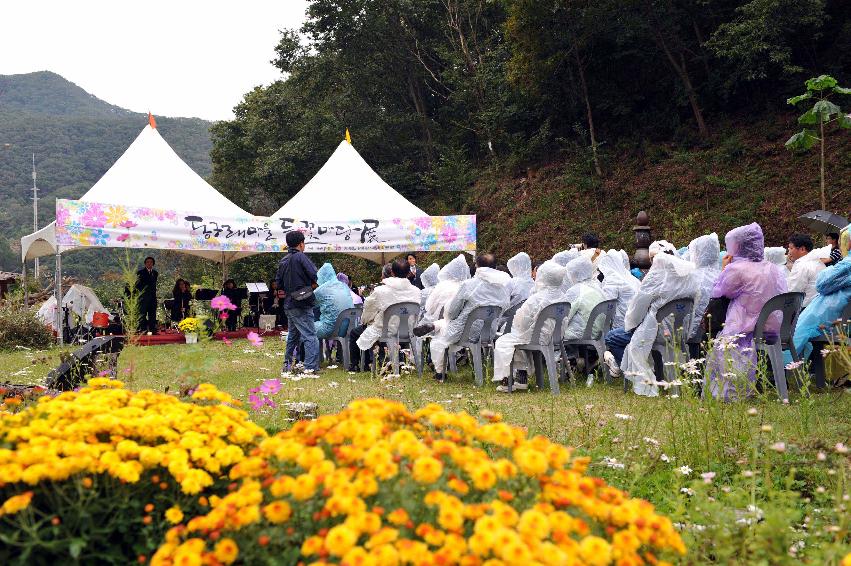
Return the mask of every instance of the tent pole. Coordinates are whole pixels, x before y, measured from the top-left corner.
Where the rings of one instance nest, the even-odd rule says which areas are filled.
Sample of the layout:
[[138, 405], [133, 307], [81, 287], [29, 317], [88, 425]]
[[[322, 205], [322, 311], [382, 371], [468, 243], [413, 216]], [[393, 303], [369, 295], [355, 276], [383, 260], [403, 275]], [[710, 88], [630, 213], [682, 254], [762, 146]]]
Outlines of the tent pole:
[[27, 281], [26, 277], [27, 277], [26, 263], [25, 260], [22, 264], [22, 284], [24, 288], [24, 303], [25, 307], [28, 307], [28, 298], [29, 298]]
[[224, 251], [222, 253], [222, 287], [224, 287], [224, 283], [227, 279], [228, 271], [227, 264]]
[[60, 346], [64, 346], [63, 325], [62, 300], [63, 299], [62, 286], [61, 261], [61, 254], [59, 250], [57, 250], [55, 258], [55, 293], [57, 313], [57, 321], [56, 325], [58, 337], [58, 342]]

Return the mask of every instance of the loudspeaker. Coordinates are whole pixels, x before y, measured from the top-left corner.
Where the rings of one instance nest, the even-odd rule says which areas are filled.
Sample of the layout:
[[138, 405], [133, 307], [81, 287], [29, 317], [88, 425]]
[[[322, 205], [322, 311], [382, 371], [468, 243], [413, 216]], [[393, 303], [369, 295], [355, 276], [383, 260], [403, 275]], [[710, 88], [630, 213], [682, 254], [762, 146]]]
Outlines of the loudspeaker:
[[66, 391], [71, 390], [83, 384], [87, 375], [91, 375], [95, 369], [94, 363], [97, 354], [119, 354], [123, 348], [125, 340], [124, 336], [104, 336], [90, 340], [73, 353], [56, 368], [48, 374], [45, 385], [51, 389]]

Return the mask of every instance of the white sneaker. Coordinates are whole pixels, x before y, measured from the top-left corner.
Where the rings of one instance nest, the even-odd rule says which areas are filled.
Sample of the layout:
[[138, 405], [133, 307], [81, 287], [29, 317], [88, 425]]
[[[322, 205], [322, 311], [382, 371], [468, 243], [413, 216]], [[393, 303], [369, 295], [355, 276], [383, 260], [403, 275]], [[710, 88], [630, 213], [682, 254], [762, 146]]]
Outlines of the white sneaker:
[[603, 360], [606, 365], [607, 366], [612, 377], [619, 377], [622, 375], [622, 371], [616, 361], [612, 353], [608, 351], [604, 352]]

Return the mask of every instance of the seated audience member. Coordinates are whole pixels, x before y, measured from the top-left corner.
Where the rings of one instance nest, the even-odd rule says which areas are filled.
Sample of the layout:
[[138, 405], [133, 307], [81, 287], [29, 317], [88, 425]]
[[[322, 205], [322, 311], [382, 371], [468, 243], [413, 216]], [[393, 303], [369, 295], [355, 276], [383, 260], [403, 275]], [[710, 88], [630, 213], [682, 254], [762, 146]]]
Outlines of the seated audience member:
[[[765, 303], [774, 296], [787, 291], [787, 282], [782, 268], [764, 260], [764, 236], [758, 223], [732, 229], [725, 237], [725, 243], [728, 253], [725, 265], [712, 293], [712, 298], [726, 298], [730, 300], [723, 328], [716, 339], [722, 344], [726, 341], [731, 347], [722, 348], [716, 347], [708, 358], [710, 377], [710, 391], [713, 396], [727, 401], [754, 394], [751, 384], [755, 381], [756, 359], [753, 336], [758, 317]], [[776, 334], [779, 330], [781, 315], [776, 311], [768, 319], [765, 326], [766, 334]]]
[[[476, 271], [474, 277], [463, 282], [454, 298], [445, 311], [446, 324], [437, 329], [431, 342], [431, 354], [435, 369], [437, 382], [445, 382], [445, 357], [447, 348], [458, 341], [462, 336], [469, 315], [477, 306], [495, 306], [504, 310], [508, 305], [509, 297], [506, 285], [510, 278], [508, 274], [497, 270], [495, 257], [491, 254], [480, 254], [476, 260]], [[481, 328], [472, 328], [475, 337]]]
[[[692, 275], [696, 268], [694, 264], [668, 253], [657, 253], [653, 259], [652, 266], [643, 279], [625, 314], [624, 327], [610, 331], [605, 338], [608, 351], [604, 355], [604, 359], [613, 377], [625, 374], [625, 378], [633, 381], [633, 391], [640, 395], [654, 396], [658, 394], [653, 368], [649, 361], [653, 344], [660, 330], [656, 321], [656, 314], [659, 308], [674, 299], [687, 297], [694, 298], [699, 294], [697, 279]], [[677, 329], [665, 328], [664, 331], [669, 334]]]
[[458, 256], [445, 265], [438, 273], [438, 282], [426, 300], [424, 316], [414, 333], [418, 336], [423, 336], [432, 332], [438, 327], [441, 332], [446, 323], [444, 316], [448, 306], [454, 298], [463, 281], [470, 279], [471, 273], [463, 254]]
[[190, 302], [192, 298], [190, 287], [187, 281], [182, 278], [178, 278], [173, 289], [173, 298], [174, 302], [171, 309], [171, 320], [176, 323], [190, 316]]
[[[810, 340], [825, 335], [822, 326], [829, 328], [833, 322], [839, 319], [844, 309], [851, 299], [851, 255], [836, 264], [821, 271], [818, 275], [816, 281], [816, 289], [818, 293], [807, 308], [800, 315], [798, 319], [793, 340], [796, 351], [801, 359], [805, 360], [809, 358], [812, 351]], [[821, 352], [815, 352], [811, 355], [821, 355]]]
[[[360, 359], [360, 351], [368, 351], [378, 342], [384, 327], [384, 311], [390, 305], [402, 302], [408, 302], [419, 303], [420, 295], [420, 290], [409, 282], [408, 275], [410, 270], [408, 263], [404, 260], [399, 259], [389, 264], [391, 276], [384, 278], [381, 285], [376, 288], [365, 300], [362, 318], [362, 326], [354, 330], [351, 334], [352, 343], [351, 348], [353, 364], [358, 364]], [[391, 321], [391, 325], [398, 325], [398, 321]], [[395, 330], [391, 326], [390, 331]]]
[[787, 278], [789, 292], [804, 292], [805, 296], [802, 308], [806, 308], [816, 294], [815, 283], [818, 273], [826, 267], [821, 259], [825, 251], [820, 249], [814, 250], [814, 245], [810, 236], [803, 234], [793, 234], [788, 241], [788, 256], [793, 263]]
[[[578, 250], [574, 248], [570, 248], [570, 249], [558, 252], [552, 257], [552, 261], [565, 268], [569, 262], [580, 255]], [[566, 274], [562, 286], [562, 292], [566, 294], [572, 284], [569, 277]]]
[[676, 247], [671, 243], [665, 240], [658, 240], [651, 243], [648, 250], [651, 261], [656, 254], [661, 253], [665, 253], [671, 255], [676, 255]]
[[710, 301], [710, 296], [720, 274], [720, 270], [717, 259], [720, 251], [720, 244], [716, 232], [696, 238], [691, 241], [688, 247], [689, 260], [696, 266], [693, 276], [697, 279], [699, 294], [695, 299], [694, 308], [688, 338], [693, 340], [701, 335], [703, 319]]
[[[595, 275], [595, 270], [589, 258], [581, 256], [570, 261], [566, 266], [566, 277], [569, 281], [570, 285], [567, 292], [563, 295], [561, 300], [571, 304], [571, 309], [563, 331], [565, 340], [577, 339], [582, 337], [590, 314], [594, 307], [604, 300], [602, 289]], [[602, 325], [602, 318], [597, 322]]]
[[220, 294], [226, 296], [236, 307], [236, 309], [229, 311], [226, 321], [226, 327], [228, 331], [235, 331], [242, 309], [241, 305], [242, 295], [239, 289], [237, 289], [234, 279], [227, 279]]
[[[354, 307], [350, 289], [345, 284], [338, 280], [332, 265], [328, 263], [324, 263], [317, 272], [317, 282], [318, 286], [314, 291], [314, 296], [320, 312], [320, 318], [315, 323], [316, 338], [323, 339], [330, 337], [339, 315], [343, 310]], [[348, 326], [348, 320], [340, 330], [341, 334], [346, 333]]]
[[542, 262], [534, 262], [532, 266], [532, 270], [531, 275], [533, 280], [536, 280], [537, 276], [537, 272], [539, 268], [542, 264]]
[[823, 258], [821, 261], [828, 267], [835, 265], [844, 258], [840, 249], [840, 237], [839, 233], [833, 232], [825, 234], [825, 242], [826, 246], [830, 246], [830, 254], [828, 258]]
[[[546, 307], [562, 300], [561, 285], [565, 275], [565, 268], [552, 261], [547, 261], [540, 266], [535, 290], [519, 309], [515, 315], [511, 331], [499, 337], [496, 341], [494, 349], [494, 374], [493, 381], [501, 383], [496, 390], [500, 392], [508, 392], [508, 379], [512, 360], [516, 358], [517, 376], [513, 387], [518, 390], [526, 390], [528, 386], [528, 356], [522, 352], [515, 353], [515, 345], [528, 344], [539, 313]], [[544, 344], [550, 342], [554, 325], [552, 321], [542, 329], [541, 338]]]
[[[596, 270], [599, 258], [605, 253], [604, 249], [600, 248], [600, 241], [598, 237], [595, 233], [590, 232], [582, 235], [582, 248], [580, 254], [590, 259]], [[599, 271], [594, 275], [599, 277]]]
[[438, 283], [438, 275], [441, 267], [436, 263], [432, 263], [420, 275], [422, 286], [420, 300], [420, 313], [418, 321], [422, 320], [425, 314], [425, 306], [428, 298]]
[[764, 251], [764, 259], [767, 261], [785, 269], [787, 263], [787, 259], [786, 255], [787, 249], [783, 247], [766, 247]]
[[602, 289], [603, 295], [606, 300], [617, 299], [617, 307], [613, 322], [613, 328], [623, 328], [626, 310], [632, 298], [638, 290], [640, 283], [630, 272], [628, 268], [624, 266], [620, 252], [610, 249], [606, 254], [601, 255], [598, 261], [598, 269], [603, 274]]
[[535, 283], [532, 277], [532, 265], [530, 256], [524, 252], [520, 252], [508, 260], [507, 265], [508, 270], [512, 277], [508, 283], [509, 299], [509, 308], [516, 306], [526, 300], [534, 290]]
[[341, 282], [348, 288], [352, 298], [353, 305], [363, 305], [364, 300], [362, 296], [354, 291], [352, 288], [351, 282], [349, 278], [345, 273], [339, 272], [337, 275], [337, 279]]

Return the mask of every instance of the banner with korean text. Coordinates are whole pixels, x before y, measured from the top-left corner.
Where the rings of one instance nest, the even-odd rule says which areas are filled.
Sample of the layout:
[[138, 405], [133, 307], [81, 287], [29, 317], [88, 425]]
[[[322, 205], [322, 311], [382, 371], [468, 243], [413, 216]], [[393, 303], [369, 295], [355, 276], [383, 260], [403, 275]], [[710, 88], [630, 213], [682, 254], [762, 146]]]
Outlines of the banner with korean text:
[[438, 216], [411, 218], [326, 220], [319, 218], [223, 217], [188, 211], [179, 211], [59, 199], [56, 208], [56, 239], [60, 249], [86, 247], [149, 248], [179, 250], [207, 250], [229, 252], [286, 252], [285, 235], [295, 230], [304, 232], [307, 252], [341, 252], [476, 251], [476, 217], [472, 215]]

